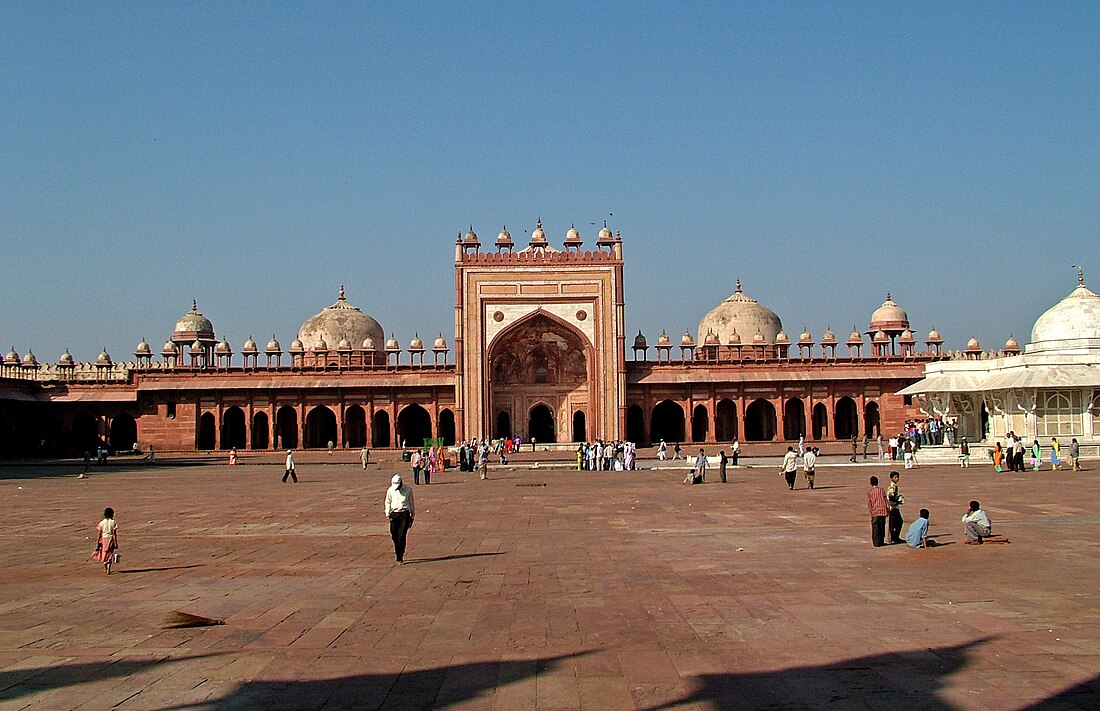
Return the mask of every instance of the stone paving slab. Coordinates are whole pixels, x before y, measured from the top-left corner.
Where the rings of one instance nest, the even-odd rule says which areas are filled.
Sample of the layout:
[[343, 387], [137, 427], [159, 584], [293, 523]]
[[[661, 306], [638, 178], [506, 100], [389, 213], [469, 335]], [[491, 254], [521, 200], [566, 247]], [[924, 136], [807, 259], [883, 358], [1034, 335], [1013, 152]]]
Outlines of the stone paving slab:
[[[729, 485], [682, 486], [678, 471], [583, 473], [561, 469], [491, 469], [489, 482], [454, 470], [415, 490], [418, 511], [405, 566], [394, 565], [381, 501], [397, 462], [361, 469], [355, 460], [318, 453], [300, 460], [300, 484], [281, 484], [281, 464], [256, 456], [249, 467], [197, 462], [190, 466], [108, 468], [76, 480], [69, 467], [0, 469], [0, 493], [7, 504], [8, 543], [0, 553], [0, 708], [89, 709], [700, 709], [771, 708], [1087, 709], [1100, 707], [1100, 496], [1098, 471], [996, 474], [988, 467], [929, 466], [902, 473], [906, 519], [927, 506], [939, 549], [871, 548], [865, 504], [866, 477], [890, 466], [862, 463], [819, 470], [817, 490], [788, 491], [773, 468], [733, 469]], [[105, 505], [116, 509], [123, 562], [111, 577], [89, 558], [95, 525]], [[1012, 544], [964, 546], [959, 518], [971, 497], [979, 499]], [[226, 620], [222, 627], [163, 629], [164, 620], [174, 609]]]

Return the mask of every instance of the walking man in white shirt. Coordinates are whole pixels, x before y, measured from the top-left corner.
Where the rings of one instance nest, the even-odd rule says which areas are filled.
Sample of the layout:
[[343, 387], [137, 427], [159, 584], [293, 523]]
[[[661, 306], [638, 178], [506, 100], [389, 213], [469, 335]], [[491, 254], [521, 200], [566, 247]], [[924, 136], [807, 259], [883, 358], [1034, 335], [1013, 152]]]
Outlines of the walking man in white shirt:
[[295, 464], [292, 451], [288, 448], [285, 465], [285, 472], [281, 482], [287, 483], [288, 476], [292, 478], [294, 483], [297, 483], [297, 479], [295, 469]]
[[803, 462], [804, 474], [808, 484], [808, 489], [814, 489], [815, 483], [817, 448], [811, 447], [803, 456]]
[[385, 513], [389, 521], [390, 532], [394, 547], [396, 563], [403, 564], [403, 559], [406, 548], [408, 530], [412, 526], [415, 514], [412, 488], [404, 484], [400, 475], [395, 474], [391, 480], [391, 486], [387, 491], [385, 499]]

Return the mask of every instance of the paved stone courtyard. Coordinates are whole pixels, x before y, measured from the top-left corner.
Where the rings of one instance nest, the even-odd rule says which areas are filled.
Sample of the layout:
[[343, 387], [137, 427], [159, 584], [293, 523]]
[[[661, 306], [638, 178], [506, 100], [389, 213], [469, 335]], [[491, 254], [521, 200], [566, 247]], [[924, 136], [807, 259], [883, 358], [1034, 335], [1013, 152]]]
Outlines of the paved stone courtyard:
[[[906, 521], [928, 507], [939, 549], [871, 548], [865, 501], [867, 476], [888, 472], [886, 465], [838, 465], [819, 468], [817, 491], [787, 491], [774, 466], [734, 469], [730, 483], [682, 486], [683, 472], [580, 473], [557, 469], [493, 470], [489, 482], [454, 470], [415, 490], [418, 511], [405, 566], [395, 566], [380, 503], [396, 462], [361, 470], [350, 454], [300, 456], [300, 484], [281, 484], [281, 461], [273, 456], [245, 458], [243, 466], [177, 461], [155, 467], [119, 462], [78, 481], [73, 466], [0, 468], [7, 544], [0, 553], [0, 707], [7, 709], [405, 709], [796, 709], [995, 709], [1100, 707], [1100, 493], [1096, 465], [1081, 473], [994, 474], [990, 467], [925, 467], [902, 475]], [[110, 578], [88, 556], [103, 507], [117, 510], [122, 562]], [[977, 497], [1012, 544], [964, 546], [959, 519], [969, 499]], [[224, 619], [224, 627], [163, 629], [173, 610]]]

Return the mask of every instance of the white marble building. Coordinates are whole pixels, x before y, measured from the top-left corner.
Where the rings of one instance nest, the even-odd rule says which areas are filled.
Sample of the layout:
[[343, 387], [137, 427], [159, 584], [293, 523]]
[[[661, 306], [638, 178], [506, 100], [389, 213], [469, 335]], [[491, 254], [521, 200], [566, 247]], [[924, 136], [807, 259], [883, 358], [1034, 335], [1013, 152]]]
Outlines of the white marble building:
[[1052, 436], [1064, 444], [1076, 436], [1083, 444], [1100, 442], [1100, 297], [1085, 287], [1083, 273], [1078, 270], [1078, 286], [1064, 299], [1041, 315], [1034, 325], [1030, 341], [1022, 353], [1011, 338], [1001, 355], [987, 357], [973, 338], [963, 358], [929, 363], [923, 379], [899, 392], [916, 398], [924, 411], [957, 421], [959, 433], [975, 441], [1001, 440], [1011, 430], [1027, 442], [1037, 438], [1045, 445]]

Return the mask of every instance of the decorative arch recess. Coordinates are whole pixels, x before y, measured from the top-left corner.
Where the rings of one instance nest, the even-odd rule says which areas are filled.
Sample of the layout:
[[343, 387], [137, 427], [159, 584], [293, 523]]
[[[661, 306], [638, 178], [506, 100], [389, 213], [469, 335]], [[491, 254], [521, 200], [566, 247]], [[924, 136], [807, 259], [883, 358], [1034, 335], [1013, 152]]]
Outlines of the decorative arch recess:
[[[500, 434], [507, 427], [536, 427], [540, 432], [511, 432], [547, 442], [573, 437], [571, 413], [580, 410], [596, 412], [593, 401], [596, 395], [591, 383], [592, 359], [593, 350], [587, 337], [577, 329], [552, 314], [539, 310], [521, 319], [497, 335], [490, 343], [486, 363], [489, 398], [487, 413], [492, 413], [492, 421], [485, 423], [486, 430]], [[524, 415], [541, 403], [553, 419], [549, 423], [543, 411], [535, 419]], [[586, 435], [592, 437], [592, 422], [586, 422]], [[509, 413], [507, 421], [502, 421], [501, 413]]]

